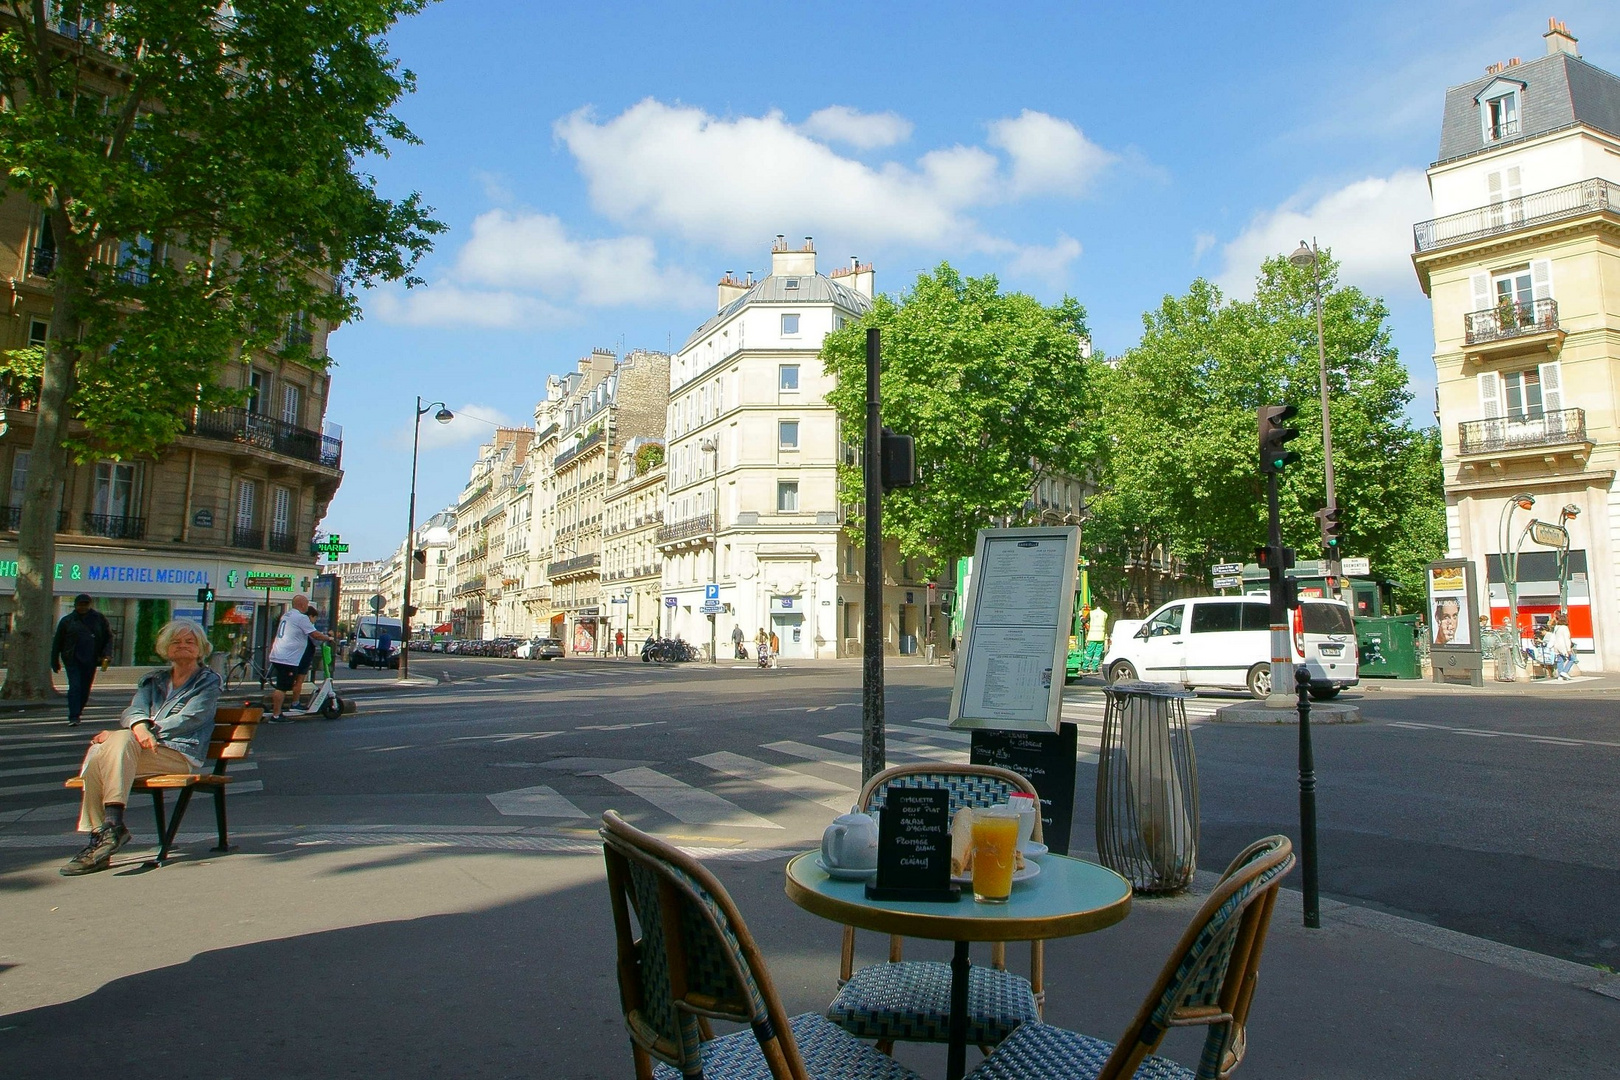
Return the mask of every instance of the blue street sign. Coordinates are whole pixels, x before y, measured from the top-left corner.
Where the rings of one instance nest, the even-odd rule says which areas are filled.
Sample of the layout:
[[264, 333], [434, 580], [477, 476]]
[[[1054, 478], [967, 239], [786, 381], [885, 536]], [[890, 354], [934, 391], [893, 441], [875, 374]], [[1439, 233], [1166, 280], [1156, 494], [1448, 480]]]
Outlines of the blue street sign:
[[678, 606], [678, 599], [673, 596], [666, 597], [664, 602], [666, 607], [674, 608]]
[[716, 584], [709, 584], [705, 586], [705, 601], [718, 601], [720, 593], [719, 586]]

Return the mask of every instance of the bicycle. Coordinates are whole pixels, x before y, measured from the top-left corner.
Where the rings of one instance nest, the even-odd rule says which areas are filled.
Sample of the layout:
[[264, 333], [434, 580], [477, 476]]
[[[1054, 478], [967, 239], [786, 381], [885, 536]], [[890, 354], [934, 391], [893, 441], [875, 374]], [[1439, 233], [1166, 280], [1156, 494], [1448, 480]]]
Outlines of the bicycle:
[[252, 684], [256, 682], [261, 689], [268, 684], [270, 677], [268, 670], [254, 661], [251, 651], [244, 653], [238, 652], [233, 654], [225, 666], [223, 680], [224, 689], [228, 692], [240, 686]]

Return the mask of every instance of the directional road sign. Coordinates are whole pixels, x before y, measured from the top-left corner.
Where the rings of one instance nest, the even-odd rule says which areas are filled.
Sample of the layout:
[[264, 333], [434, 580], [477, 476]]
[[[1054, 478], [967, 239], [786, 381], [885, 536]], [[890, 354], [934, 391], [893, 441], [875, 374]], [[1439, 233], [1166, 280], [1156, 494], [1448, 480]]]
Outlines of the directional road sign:
[[706, 600], [700, 608], [700, 613], [706, 615], [717, 615], [723, 613], [725, 606], [718, 601], [710, 600]]
[[1224, 575], [1214, 577], [1212, 586], [1219, 589], [1241, 587], [1243, 583], [1242, 576]]
[[245, 575], [245, 587], [252, 589], [284, 589], [292, 587], [293, 580], [290, 575], [263, 574], [250, 572]]
[[1212, 569], [1212, 574], [1219, 577], [1235, 575], [1241, 575], [1243, 569], [1243, 565], [1238, 563], [1225, 563], [1221, 564], [1216, 564]]

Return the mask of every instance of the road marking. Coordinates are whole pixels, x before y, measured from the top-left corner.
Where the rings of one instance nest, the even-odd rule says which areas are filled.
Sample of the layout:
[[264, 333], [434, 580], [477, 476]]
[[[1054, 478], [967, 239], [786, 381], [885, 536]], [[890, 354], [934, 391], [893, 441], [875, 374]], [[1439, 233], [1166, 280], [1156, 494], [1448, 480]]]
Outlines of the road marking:
[[608, 725], [589, 725], [578, 727], [575, 731], [588, 731], [611, 732], [628, 730], [645, 727], [662, 725], [668, 723], [664, 721], [652, 721], [648, 722], [624, 723]]
[[551, 730], [547, 731], [505, 734], [498, 734], [456, 737], [451, 741], [485, 741], [506, 742], [543, 739], [563, 734], [562, 731]]
[[783, 829], [780, 825], [746, 811], [720, 796], [690, 785], [650, 768], [641, 767], [603, 774], [603, 778], [646, 801], [673, 817], [687, 824], [716, 825], [744, 828]]
[[[965, 754], [963, 750], [908, 740], [886, 740], [886, 750], [931, 760], [953, 762], [964, 760]], [[858, 732], [833, 732], [823, 734], [818, 737], [834, 741], [859, 745], [863, 743], [863, 735]]]
[[818, 776], [793, 771], [730, 752], [718, 752], [689, 759], [725, 775], [762, 784], [825, 806], [839, 813], [848, 812], [855, 789]]
[[970, 733], [947, 730], [943, 731], [925, 727], [895, 723], [885, 723], [886, 731], [920, 736], [928, 740], [966, 745], [970, 744], [971, 737]]
[[72, 767], [68, 765], [52, 764], [52, 765], [28, 767], [28, 768], [0, 770], [0, 778], [35, 775], [61, 774]]
[[549, 786], [541, 785], [491, 794], [486, 796], [498, 812], [506, 816], [525, 816], [579, 819], [588, 819], [588, 815], [568, 799]]
[[61, 781], [55, 783], [45, 784], [31, 784], [0, 786], [0, 797], [17, 796], [50, 792], [59, 792], [65, 790]]
[[1397, 721], [1387, 723], [1387, 727], [1411, 730], [1432, 730], [1479, 737], [1500, 737], [1515, 738], [1555, 745], [1595, 746], [1620, 748], [1620, 742], [1577, 739], [1519, 732], [1505, 731], [1492, 731], [1454, 727], [1444, 725]]
[[788, 756], [835, 766], [861, 772], [863, 767], [859, 758], [844, 754], [828, 749], [790, 740], [785, 740], [765, 744], [761, 744], [761, 748], [773, 750]]

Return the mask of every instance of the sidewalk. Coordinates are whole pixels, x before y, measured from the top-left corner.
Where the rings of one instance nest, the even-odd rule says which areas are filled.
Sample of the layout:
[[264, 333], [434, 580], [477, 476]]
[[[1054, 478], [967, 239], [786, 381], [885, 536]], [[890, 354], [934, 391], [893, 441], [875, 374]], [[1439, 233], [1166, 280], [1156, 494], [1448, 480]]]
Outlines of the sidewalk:
[[[296, 835], [243, 834], [238, 855], [206, 858], [194, 842], [181, 863], [146, 874], [134, 866], [84, 879], [60, 879], [55, 837], [16, 837], [0, 844], [0, 907], [8, 933], [0, 951], [0, 1059], [16, 1079], [78, 1074], [171, 1080], [183, 1075], [456, 1077], [545, 1076], [585, 1080], [631, 1074], [613, 971], [613, 941], [599, 850], [590, 831], [535, 828], [518, 833], [391, 837], [380, 829], [369, 846], [300, 845]], [[1620, 1021], [1620, 989], [1611, 975], [1358, 908], [1325, 902], [1322, 930], [1302, 929], [1298, 894], [1285, 888], [1277, 908], [1248, 1032], [1249, 1054], [1237, 1075], [1252, 1080], [1364, 1078], [1620, 1076], [1612, 1042]], [[1198, 901], [1138, 899], [1125, 923], [1094, 935], [1051, 942], [1047, 951], [1048, 1021], [1113, 1040], [1123, 1030]], [[744, 849], [712, 856], [710, 865], [732, 893], [760, 944], [789, 1013], [824, 1009], [836, 986], [838, 929], [792, 906], [783, 893], [781, 856]], [[943, 1074], [943, 1048], [902, 1046], [897, 1055], [927, 1077]], [[1197, 1062], [1198, 1031], [1174, 1032], [1164, 1051], [1184, 1063]], [[887, 943], [876, 933], [858, 936], [862, 962], [879, 960]], [[233, 1016], [228, 1024], [191, 1019], [197, 1001]], [[908, 957], [943, 957], [943, 945], [908, 941]], [[108, 934], [136, 911], [140, 929]], [[1022, 970], [1028, 953], [1013, 947], [1008, 962]]]

